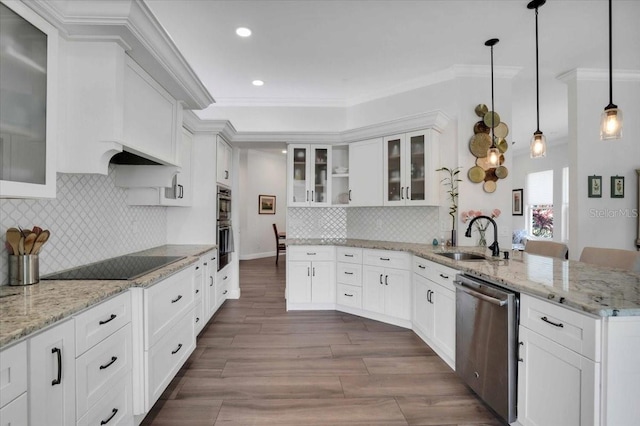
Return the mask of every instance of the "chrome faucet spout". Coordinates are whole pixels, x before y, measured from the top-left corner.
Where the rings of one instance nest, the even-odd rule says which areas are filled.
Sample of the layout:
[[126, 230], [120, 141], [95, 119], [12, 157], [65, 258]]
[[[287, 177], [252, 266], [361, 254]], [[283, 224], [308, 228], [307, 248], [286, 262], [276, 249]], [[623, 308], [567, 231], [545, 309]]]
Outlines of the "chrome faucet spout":
[[470, 221], [467, 229], [465, 233], [465, 237], [471, 237], [472, 226], [475, 221], [479, 219], [485, 219], [489, 220], [492, 224], [494, 229], [494, 240], [492, 244], [488, 248], [492, 250], [492, 256], [496, 257], [500, 257], [500, 251], [498, 241], [498, 230], [497, 225], [494, 219], [488, 216], [481, 215], [475, 217]]

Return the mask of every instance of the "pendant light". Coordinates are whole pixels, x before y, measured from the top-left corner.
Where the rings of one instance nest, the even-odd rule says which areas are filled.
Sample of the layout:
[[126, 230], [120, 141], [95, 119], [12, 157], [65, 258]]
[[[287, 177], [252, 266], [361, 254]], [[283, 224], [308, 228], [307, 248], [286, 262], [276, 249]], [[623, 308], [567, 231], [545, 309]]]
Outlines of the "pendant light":
[[612, 96], [612, 0], [609, 0], [609, 96], [609, 103], [605, 108], [601, 116], [600, 140], [620, 139], [622, 137], [623, 117], [622, 111], [613, 103]]
[[485, 124], [491, 128], [491, 145], [487, 152], [487, 158], [489, 167], [498, 167], [501, 154], [495, 144], [495, 137], [494, 132], [495, 126], [500, 122], [499, 116], [495, 113], [494, 102], [494, 90], [493, 57], [493, 46], [499, 42], [499, 39], [493, 38], [485, 42], [485, 46], [489, 46], [491, 49], [491, 111], [487, 113], [487, 117], [485, 117]]
[[530, 143], [530, 156], [532, 159], [543, 158], [546, 156], [546, 138], [540, 128], [539, 122], [540, 120], [539, 95], [539, 71], [538, 48], [538, 8], [546, 3], [546, 0], [532, 0], [527, 6], [528, 9], [535, 9], [535, 24], [536, 30], [535, 34], [536, 50], [536, 100], [537, 122], [537, 129], [534, 133]]

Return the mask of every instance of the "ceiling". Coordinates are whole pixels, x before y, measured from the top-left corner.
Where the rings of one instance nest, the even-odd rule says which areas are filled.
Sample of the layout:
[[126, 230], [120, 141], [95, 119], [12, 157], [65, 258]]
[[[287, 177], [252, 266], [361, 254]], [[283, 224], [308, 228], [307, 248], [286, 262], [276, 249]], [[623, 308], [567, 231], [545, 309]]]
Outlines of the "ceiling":
[[[489, 66], [490, 50], [483, 44], [488, 38], [500, 38], [494, 49], [495, 66], [522, 68], [514, 79], [512, 120], [513, 140], [526, 139], [519, 146], [527, 145], [535, 126], [535, 11], [527, 9], [528, 0], [316, 1], [297, 0], [281, 1], [145, 0], [217, 102], [211, 108], [227, 106], [285, 105], [316, 106], [348, 106], [427, 84], [439, 73], [456, 65]], [[539, 11], [539, 39], [541, 128], [551, 141], [565, 141], [567, 133], [567, 103], [566, 86], [556, 79], [558, 75], [577, 68], [608, 69], [607, 5], [607, 0], [549, 0]], [[640, 70], [640, 0], [614, 0], [613, 5], [614, 69], [619, 70]], [[254, 33], [248, 38], [239, 38], [234, 31], [239, 26], [249, 27]], [[250, 83], [256, 79], [265, 80], [265, 86], [255, 87]], [[603, 109], [609, 99], [602, 99]]]

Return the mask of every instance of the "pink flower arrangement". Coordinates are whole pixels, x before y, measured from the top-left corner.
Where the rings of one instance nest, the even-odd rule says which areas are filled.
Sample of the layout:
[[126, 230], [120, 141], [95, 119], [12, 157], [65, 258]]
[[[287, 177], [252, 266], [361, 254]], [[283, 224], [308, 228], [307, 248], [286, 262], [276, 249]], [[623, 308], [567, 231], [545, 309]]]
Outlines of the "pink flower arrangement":
[[[470, 210], [461, 212], [461, 219], [464, 224], [476, 217], [481, 216], [488, 216], [494, 219], [500, 216], [501, 212], [499, 209], [493, 209], [490, 214], [485, 214], [481, 211]], [[485, 232], [489, 223], [486, 219], [482, 219], [475, 222], [474, 224], [479, 233], [480, 237], [478, 245], [482, 246], [486, 246]]]

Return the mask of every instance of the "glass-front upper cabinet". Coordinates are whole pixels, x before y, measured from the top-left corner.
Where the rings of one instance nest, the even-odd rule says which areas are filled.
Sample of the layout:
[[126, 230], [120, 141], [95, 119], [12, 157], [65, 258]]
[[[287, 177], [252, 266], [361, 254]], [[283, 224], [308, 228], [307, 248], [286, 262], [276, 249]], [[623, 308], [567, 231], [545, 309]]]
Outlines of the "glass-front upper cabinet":
[[6, 4], [0, 2], [0, 198], [54, 198], [56, 189], [55, 146], [54, 140], [55, 134], [57, 94], [56, 90], [58, 45], [58, 34], [56, 29], [29, 8], [17, 1]]
[[326, 206], [330, 205], [330, 195], [331, 181], [330, 177], [331, 163], [331, 147], [327, 145], [289, 145], [288, 150], [288, 206]]
[[384, 205], [438, 205], [439, 201], [438, 182], [435, 170], [438, 168], [439, 152], [437, 144], [433, 142], [433, 130], [425, 130], [388, 137], [384, 138], [384, 195]]

